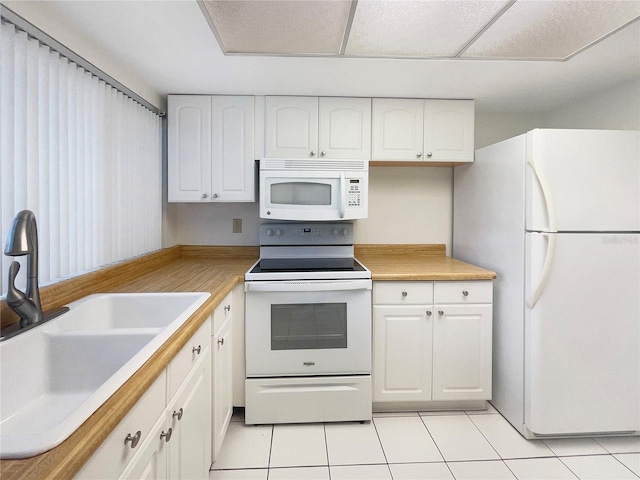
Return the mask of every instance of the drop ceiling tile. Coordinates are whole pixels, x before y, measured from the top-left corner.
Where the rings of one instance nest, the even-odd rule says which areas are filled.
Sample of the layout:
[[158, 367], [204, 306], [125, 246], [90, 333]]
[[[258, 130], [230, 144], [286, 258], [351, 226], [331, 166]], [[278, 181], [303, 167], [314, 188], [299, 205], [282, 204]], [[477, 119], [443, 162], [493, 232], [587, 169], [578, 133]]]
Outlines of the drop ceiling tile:
[[294, 55], [339, 55], [351, 8], [351, 0], [285, 1], [281, 0], [243, 1], [205, 0], [203, 4], [216, 30], [224, 53], [248, 53]]
[[485, 25], [510, 2], [504, 0], [471, 1], [463, 0], [411, 0], [407, 1], [385, 0], [359, 0], [353, 21], [345, 53], [352, 56], [447, 57], [455, 56]]
[[567, 59], [584, 48], [638, 18], [640, 14], [640, 1], [630, 0], [518, 0], [465, 51], [462, 56], [480, 58], [486, 57], [518, 59]]

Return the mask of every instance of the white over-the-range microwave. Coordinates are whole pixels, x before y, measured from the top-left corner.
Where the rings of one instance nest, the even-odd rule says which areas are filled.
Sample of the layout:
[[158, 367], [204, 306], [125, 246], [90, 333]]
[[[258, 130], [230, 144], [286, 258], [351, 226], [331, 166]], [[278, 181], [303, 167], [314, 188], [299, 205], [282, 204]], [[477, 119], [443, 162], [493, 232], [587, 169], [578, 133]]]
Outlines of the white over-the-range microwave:
[[368, 160], [319, 159], [260, 159], [260, 217], [264, 219], [307, 221], [334, 221], [366, 218], [368, 213]]

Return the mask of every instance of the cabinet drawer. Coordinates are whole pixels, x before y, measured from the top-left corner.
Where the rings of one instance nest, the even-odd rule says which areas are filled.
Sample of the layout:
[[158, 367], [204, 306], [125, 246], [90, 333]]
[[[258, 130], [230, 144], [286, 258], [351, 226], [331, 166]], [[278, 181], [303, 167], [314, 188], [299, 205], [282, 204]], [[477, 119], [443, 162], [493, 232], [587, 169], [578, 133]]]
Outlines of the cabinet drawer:
[[481, 281], [467, 281], [461, 282], [457, 281], [445, 282], [436, 282], [434, 289], [434, 303], [492, 303], [493, 297], [493, 282], [490, 280], [485, 280]]
[[[74, 478], [78, 480], [83, 479], [108, 478], [118, 478], [131, 459], [142, 447], [151, 434], [152, 427], [163, 414], [165, 407], [166, 375], [164, 370], [160, 375], [105, 440]], [[136, 439], [137, 431], [141, 432], [135, 447], [133, 447], [134, 439], [125, 443], [126, 438]]]
[[213, 315], [213, 321], [212, 334], [214, 334], [218, 331], [225, 321], [231, 314], [232, 304], [232, 292], [229, 292], [225, 297], [215, 309]]
[[373, 304], [429, 304], [433, 303], [433, 282], [421, 282], [417, 281], [411, 282], [405, 282], [388, 281], [384, 282], [374, 282], [373, 289]]
[[209, 318], [180, 351], [169, 365], [167, 369], [168, 375], [167, 384], [168, 394], [167, 399], [170, 401], [176, 393], [197, 361], [201, 358], [210, 345], [211, 339], [211, 322]]

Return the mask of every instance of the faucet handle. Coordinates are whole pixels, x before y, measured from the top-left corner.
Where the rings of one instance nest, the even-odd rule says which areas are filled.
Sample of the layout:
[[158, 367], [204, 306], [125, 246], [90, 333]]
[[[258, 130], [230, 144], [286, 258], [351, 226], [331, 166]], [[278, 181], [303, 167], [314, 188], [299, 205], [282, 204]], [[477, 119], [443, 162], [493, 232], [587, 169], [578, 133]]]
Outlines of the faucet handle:
[[9, 270], [8, 281], [8, 288], [6, 300], [9, 306], [18, 306], [22, 305], [26, 301], [26, 297], [21, 291], [16, 288], [15, 284], [15, 280], [19, 271], [21, 267], [17, 261], [13, 261], [10, 266]]

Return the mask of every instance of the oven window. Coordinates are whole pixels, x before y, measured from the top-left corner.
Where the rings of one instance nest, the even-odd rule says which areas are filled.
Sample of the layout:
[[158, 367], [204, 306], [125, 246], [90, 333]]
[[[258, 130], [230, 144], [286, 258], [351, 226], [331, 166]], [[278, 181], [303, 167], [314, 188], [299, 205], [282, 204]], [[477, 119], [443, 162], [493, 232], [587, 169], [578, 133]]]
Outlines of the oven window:
[[271, 350], [329, 349], [342, 348], [347, 348], [347, 303], [312, 303], [310, 304], [271, 304]]
[[322, 183], [296, 182], [285, 182], [283, 183], [276, 183], [271, 185], [271, 197], [270, 199], [272, 204], [296, 205], [331, 205], [331, 185]]

